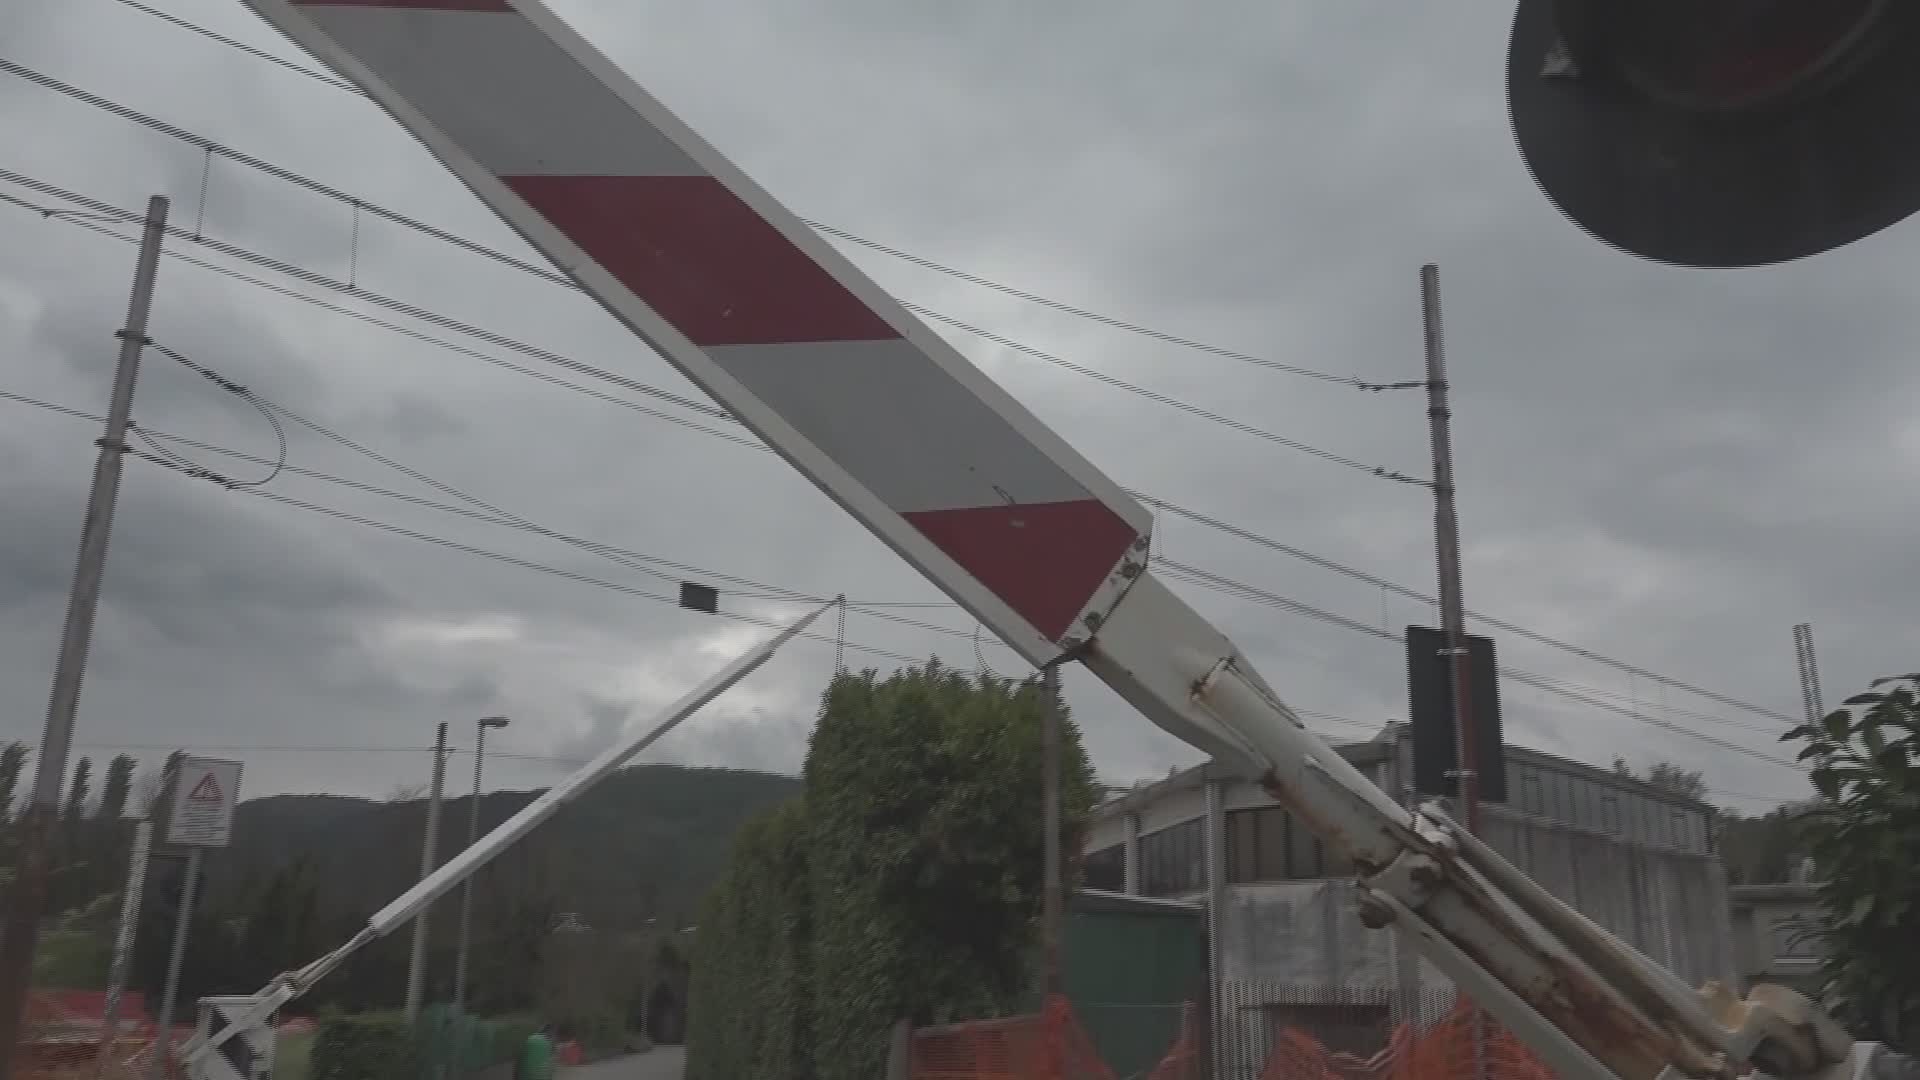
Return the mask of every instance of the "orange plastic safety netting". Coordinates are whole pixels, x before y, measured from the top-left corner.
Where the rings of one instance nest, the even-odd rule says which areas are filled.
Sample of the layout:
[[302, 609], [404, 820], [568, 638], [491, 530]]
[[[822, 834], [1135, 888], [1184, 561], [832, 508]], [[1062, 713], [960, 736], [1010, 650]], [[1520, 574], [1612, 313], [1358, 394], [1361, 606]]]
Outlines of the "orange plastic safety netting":
[[[156, 1035], [150, 1022], [122, 1023], [119, 1035], [104, 1048], [105, 1060], [100, 1060], [102, 1023], [96, 1010], [71, 1000], [88, 996], [56, 992], [36, 992], [28, 999], [22, 1043], [16, 1052], [19, 1065], [15, 1075], [21, 1080], [132, 1080], [145, 1074], [147, 1061], [153, 1050]], [[175, 1076], [171, 1062], [167, 1062], [166, 1077]], [[175, 1043], [189, 1033], [176, 1032]]]
[[1180, 1033], [1174, 1045], [1155, 1067], [1143, 1080], [1203, 1080], [1200, 1046], [1202, 1035], [1196, 1021], [1196, 1011], [1193, 1005], [1183, 1006]]
[[1054, 996], [1045, 1003], [1042, 1013], [961, 1023], [914, 1031], [910, 1053], [911, 1080], [1116, 1080], [1098, 1056], [1066, 999]]
[[[1491, 1021], [1462, 998], [1442, 1020], [1421, 1030], [1406, 1022], [1394, 1028], [1385, 1047], [1368, 1058], [1327, 1050], [1311, 1035], [1293, 1026], [1279, 1032], [1261, 1075], [1261, 1080], [1471, 1080], [1479, 1075], [1491, 1080], [1555, 1080], [1554, 1074], [1510, 1032]], [[1481, 1024], [1482, 1039], [1476, 1052], [1474, 1023]], [[1484, 1072], [1476, 1065], [1476, 1053], [1484, 1055]]]

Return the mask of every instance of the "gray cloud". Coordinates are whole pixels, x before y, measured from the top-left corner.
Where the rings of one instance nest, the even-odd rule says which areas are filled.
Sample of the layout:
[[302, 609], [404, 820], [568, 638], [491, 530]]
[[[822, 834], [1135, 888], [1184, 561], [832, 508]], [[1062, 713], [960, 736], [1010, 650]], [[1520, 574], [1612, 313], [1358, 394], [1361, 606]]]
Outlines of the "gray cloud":
[[[1733, 275], [1673, 272], [1608, 252], [1556, 217], [1511, 150], [1499, 91], [1506, 11], [1390, 3], [1216, 5], [1204, 14], [1147, 3], [919, 8], [852, 0], [694, 5], [574, 0], [559, 10], [797, 212], [928, 257], [1138, 322], [1306, 367], [1382, 380], [1418, 377], [1417, 265], [1442, 263], [1456, 401], [1469, 605], [1783, 712], [1798, 709], [1787, 627], [1815, 622], [1831, 697], [1911, 663], [1917, 642], [1898, 583], [1913, 578], [1911, 478], [1920, 459], [1902, 275], [1917, 234], [1905, 228], [1809, 264]], [[536, 784], [650, 717], [764, 631], [185, 480], [132, 462], [80, 732], [88, 746], [246, 746], [249, 791], [329, 789], [379, 795], [425, 774], [428, 755], [359, 748], [424, 746], [443, 719], [465, 740], [475, 715], [510, 712], [494, 781]], [[675, 561], [821, 595], [932, 602], [940, 597], [776, 459], [168, 260], [154, 317], [155, 336], [303, 414], [475, 495], [556, 529]], [[698, 393], [583, 298], [215, 159], [12, 79], [0, 79], [9, 167], [131, 208], [164, 190], [179, 221], [226, 240], [692, 397]], [[5, 56], [522, 258], [532, 255], [371, 105], [100, 0], [42, 1], [0, 14]], [[1429, 592], [1431, 508], [1423, 489], [1385, 482], [1210, 424], [941, 326], [969, 355], [1122, 482]], [[1268, 430], [1416, 476], [1426, 472], [1423, 402], [1285, 376], [1088, 323], [850, 246], [849, 254], [901, 297]], [[0, 684], [21, 738], [41, 709], [92, 449], [89, 425], [0, 401]], [[101, 410], [132, 247], [0, 206], [0, 389]], [[1298, 707], [1356, 721], [1327, 729], [1355, 737], [1406, 708], [1398, 647], [1281, 611], [1183, 585]], [[793, 769], [835, 649], [806, 640], [655, 748], [659, 760]], [[1739, 807], [1801, 792], [1794, 772], [1513, 684], [1503, 700], [1516, 740], [1589, 759], [1668, 757], [1698, 768]], [[1390, 630], [1433, 617], [1419, 605], [1176, 518], [1164, 519], [1160, 553]], [[273, 491], [664, 597], [687, 570], [639, 571], [539, 537], [289, 475]], [[1767, 752], [1773, 748], [1763, 720], [1504, 634], [1501, 655], [1511, 665], [1591, 687], [1610, 701]], [[150, 356], [135, 414], [146, 424], [262, 455], [273, 443], [258, 415], [175, 366]], [[1194, 759], [1077, 671], [1066, 686], [1102, 771], [1124, 779]], [[936, 634], [854, 612], [851, 643], [973, 666], [972, 624], [956, 609], [892, 609], [960, 632]], [[292, 463], [445, 501], [447, 497], [296, 428]], [[181, 0], [177, 14], [284, 55], [294, 52], [229, 0]], [[728, 609], [784, 619], [800, 609], [733, 595]], [[986, 644], [989, 665], [1018, 673], [1009, 652]]]

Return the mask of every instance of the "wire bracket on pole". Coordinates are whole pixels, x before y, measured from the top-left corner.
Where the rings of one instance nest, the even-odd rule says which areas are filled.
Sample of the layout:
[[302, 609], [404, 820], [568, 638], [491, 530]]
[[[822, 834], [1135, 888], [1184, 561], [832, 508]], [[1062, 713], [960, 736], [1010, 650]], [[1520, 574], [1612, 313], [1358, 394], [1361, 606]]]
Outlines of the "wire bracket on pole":
[[835, 598], [836, 614], [835, 658], [835, 676], [846, 674], [845, 658], [847, 613], [848, 607], [846, 595], [842, 593]]

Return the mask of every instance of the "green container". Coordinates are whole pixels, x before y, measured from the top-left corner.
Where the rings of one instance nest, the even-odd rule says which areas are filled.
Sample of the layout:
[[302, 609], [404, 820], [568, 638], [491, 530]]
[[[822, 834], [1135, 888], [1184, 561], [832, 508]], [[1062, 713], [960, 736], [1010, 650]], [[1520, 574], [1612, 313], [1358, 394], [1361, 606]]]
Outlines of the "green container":
[[1179, 1037], [1186, 1005], [1204, 1003], [1207, 983], [1204, 911], [1199, 906], [1107, 893], [1079, 891], [1072, 897], [1062, 941], [1062, 987], [1099, 1055], [1117, 1077], [1138, 1076], [1150, 1071], [1173, 1047]]
[[535, 1026], [530, 1021], [482, 1020], [443, 1004], [434, 1004], [422, 1009], [417, 1031], [424, 1080], [458, 1080], [496, 1065], [515, 1060]]

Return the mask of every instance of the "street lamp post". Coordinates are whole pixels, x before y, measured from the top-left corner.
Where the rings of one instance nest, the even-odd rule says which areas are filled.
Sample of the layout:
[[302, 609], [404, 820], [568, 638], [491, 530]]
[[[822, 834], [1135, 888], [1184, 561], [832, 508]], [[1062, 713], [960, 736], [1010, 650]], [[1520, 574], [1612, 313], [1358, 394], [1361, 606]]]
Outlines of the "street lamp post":
[[[457, 942], [455, 981], [453, 991], [453, 1003], [456, 1013], [464, 1010], [468, 983], [468, 958], [473, 897], [473, 879], [470, 875], [462, 884], [462, 900]], [[507, 727], [510, 722], [505, 716], [482, 717], [476, 724], [476, 736], [474, 782], [470, 809], [467, 847], [471, 848], [478, 840], [481, 789], [485, 739], [488, 730]]]

